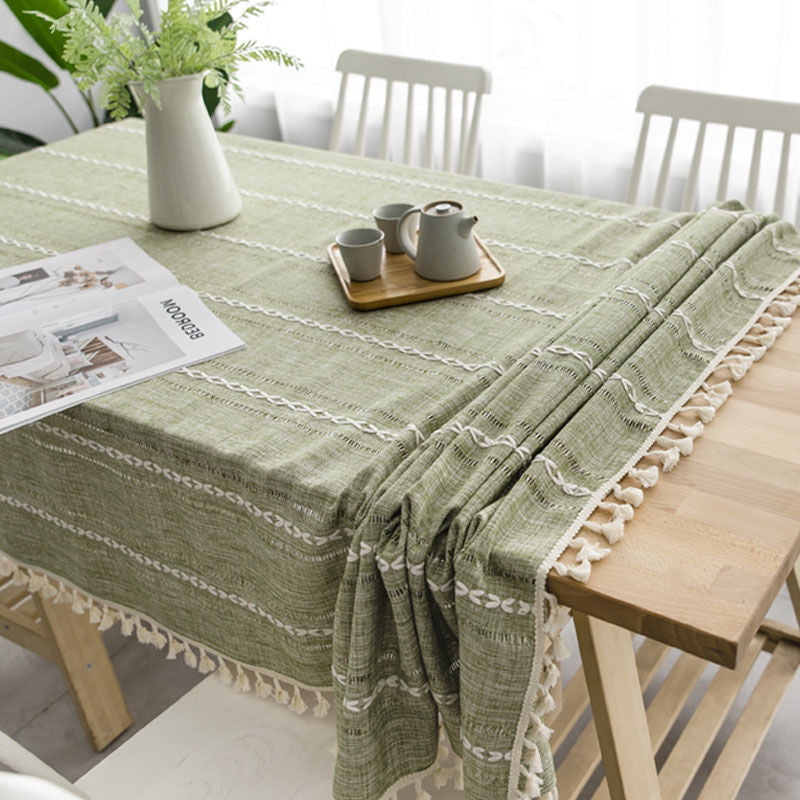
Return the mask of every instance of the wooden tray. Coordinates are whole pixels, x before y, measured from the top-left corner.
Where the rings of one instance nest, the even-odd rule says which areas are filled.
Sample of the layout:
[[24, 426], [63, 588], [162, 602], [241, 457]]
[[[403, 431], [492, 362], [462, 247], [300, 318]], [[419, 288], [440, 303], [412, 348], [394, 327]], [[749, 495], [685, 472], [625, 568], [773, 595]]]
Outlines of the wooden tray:
[[326, 248], [348, 303], [355, 309], [363, 311], [433, 299], [495, 287], [503, 283], [506, 272], [497, 262], [481, 240], [474, 236], [479, 249], [481, 266], [478, 272], [466, 278], [455, 281], [433, 281], [422, 278], [415, 272], [414, 263], [406, 254], [385, 254], [381, 275], [372, 281], [351, 281], [337, 244], [333, 243]]

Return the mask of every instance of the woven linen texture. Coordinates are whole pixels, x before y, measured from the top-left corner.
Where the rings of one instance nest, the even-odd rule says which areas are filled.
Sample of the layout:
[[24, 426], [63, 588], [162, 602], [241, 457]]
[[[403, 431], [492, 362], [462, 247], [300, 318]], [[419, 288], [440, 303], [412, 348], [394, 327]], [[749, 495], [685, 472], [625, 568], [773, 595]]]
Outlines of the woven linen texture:
[[[797, 237], [790, 225], [729, 203], [699, 214], [672, 214], [231, 136], [223, 137], [227, 159], [245, 200], [241, 217], [211, 232], [167, 233], [148, 224], [143, 127], [126, 121], [8, 160], [0, 168], [0, 266], [127, 235], [176, 274], [247, 344], [246, 349], [93, 401], [0, 437], [0, 550], [236, 660], [312, 688], [334, 688], [339, 742], [334, 795], [340, 800], [374, 800], [436, 760], [439, 715], [463, 763], [467, 799], [516, 797], [521, 741], [527, 733], [537, 648], [543, 647], [540, 566], [557, 553], [607, 489], [770, 297], [799, 270]], [[364, 313], [348, 309], [324, 251], [339, 230], [366, 225], [372, 208], [387, 202], [457, 199], [480, 218], [477, 228], [507, 272], [506, 284], [490, 292]], [[542, 759], [541, 792], [553, 787], [553, 767], [544, 736], [531, 730]]]

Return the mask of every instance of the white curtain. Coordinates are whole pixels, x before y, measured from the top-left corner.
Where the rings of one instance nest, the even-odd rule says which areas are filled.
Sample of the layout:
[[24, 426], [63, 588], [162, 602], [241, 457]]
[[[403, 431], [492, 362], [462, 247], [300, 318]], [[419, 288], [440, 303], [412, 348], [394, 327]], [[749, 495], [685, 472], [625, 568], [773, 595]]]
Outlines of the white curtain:
[[[492, 70], [494, 84], [483, 114], [480, 174], [487, 178], [615, 199], [624, 198], [640, 122], [634, 110], [639, 91], [652, 82], [709, 91], [795, 101], [800, 100], [800, 3], [789, 0], [762, 0], [757, 4], [738, 0], [419, 0], [281, 0], [251, 25], [254, 39], [280, 46], [301, 57], [307, 66], [299, 72], [261, 64], [248, 66], [243, 74], [248, 104], [233, 109], [239, 131], [326, 148], [338, 84], [334, 66], [339, 51], [350, 47], [425, 58], [480, 64]], [[678, 145], [676, 167], [691, 156]], [[670, 200], [677, 203], [681, 187], [670, 189]]]

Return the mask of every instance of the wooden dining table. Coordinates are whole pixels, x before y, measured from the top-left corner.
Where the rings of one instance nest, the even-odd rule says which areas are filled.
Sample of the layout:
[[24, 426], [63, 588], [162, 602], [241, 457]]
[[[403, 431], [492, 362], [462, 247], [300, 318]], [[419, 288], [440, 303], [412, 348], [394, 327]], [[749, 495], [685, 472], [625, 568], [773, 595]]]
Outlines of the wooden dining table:
[[[647, 492], [647, 498], [608, 557], [594, 564], [586, 583], [551, 570], [547, 588], [573, 612], [584, 667], [563, 689], [558, 707], [550, 717], [554, 750], [564, 743], [588, 705], [594, 720], [577, 738], [557, 771], [560, 800], [578, 797], [601, 760], [607, 777], [594, 796], [633, 800], [683, 797], [761, 650], [771, 653], [771, 659], [703, 790], [703, 800], [735, 797], [800, 660], [800, 631], [764, 618], [781, 585], [786, 584], [800, 622], [800, 329], [795, 322], [735, 386], [735, 391], [694, 445], [694, 452]], [[0, 588], [0, 617], [30, 646], [60, 663], [71, 682], [78, 675], [77, 703], [88, 710], [87, 732], [96, 723], [104, 730], [94, 741], [101, 748], [130, 723], [122, 699], [104, 667], [101, 688], [81, 665], [98, 657], [99, 640], [86, 615], [63, 620], [65, 608], [36, 597], [27, 606], [8, 580]], [[124, 224], [142, 225], [142, 211], [128, 212], [103, 200], [102, 191], [89, 198], [85, 175], [76, 193], [20, 184], [19, 176], [0, 184], [4, 203], [38, 202], [53, 215], [65, 204], [73, 211], [86, 210], [80, 245], [90, 234], [92, 218], [100, 236], [111, 238]], [[654, 757], [709, 661], [721, 667], [665, 763], [657, 770]], [[103, 153], [56, 147], [56, 152], [39, 156], [61, 169], [128, 172], [141, 182], [142, 167], [112, 165]], [[64, 249], [46, 241], [42, 224], [29, 237], [22, 229], [6, 230], [0, 223], [0, 243], [10, 251]], [[682, 653], [646, 710], [643, 696], [672, 647]], [[107, 135], [131, 141], [131, 131]], [[632, 633], [646, 637], [636, 649]]]

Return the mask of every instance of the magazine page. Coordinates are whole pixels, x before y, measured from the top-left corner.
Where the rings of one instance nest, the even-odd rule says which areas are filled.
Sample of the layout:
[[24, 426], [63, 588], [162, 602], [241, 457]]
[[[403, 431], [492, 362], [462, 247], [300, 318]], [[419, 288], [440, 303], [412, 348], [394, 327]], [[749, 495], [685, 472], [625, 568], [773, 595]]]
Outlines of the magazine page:
[[67, 314], [81, 307], [114, 302], [148, 292], [160, 286], [176, 285], [177, 281], [171, 272], [148, 255], [129, 238], [124, 238], [0, 270], [0, 317], [23, 312], [38, 313], [45, 308], [60, 308]]
[[229, 352], [244, 346], [243, 342], [206, 308], [194, 292], [186, 287], [177, 285], [120, 302], [110, 295], [107, 303], [95, 302], [92, 309], [69, 314], [52, 311], [46, 315], [14, 315], [0, 324], [0, 434], [19, 426], [98, 396], [187, 365]]

